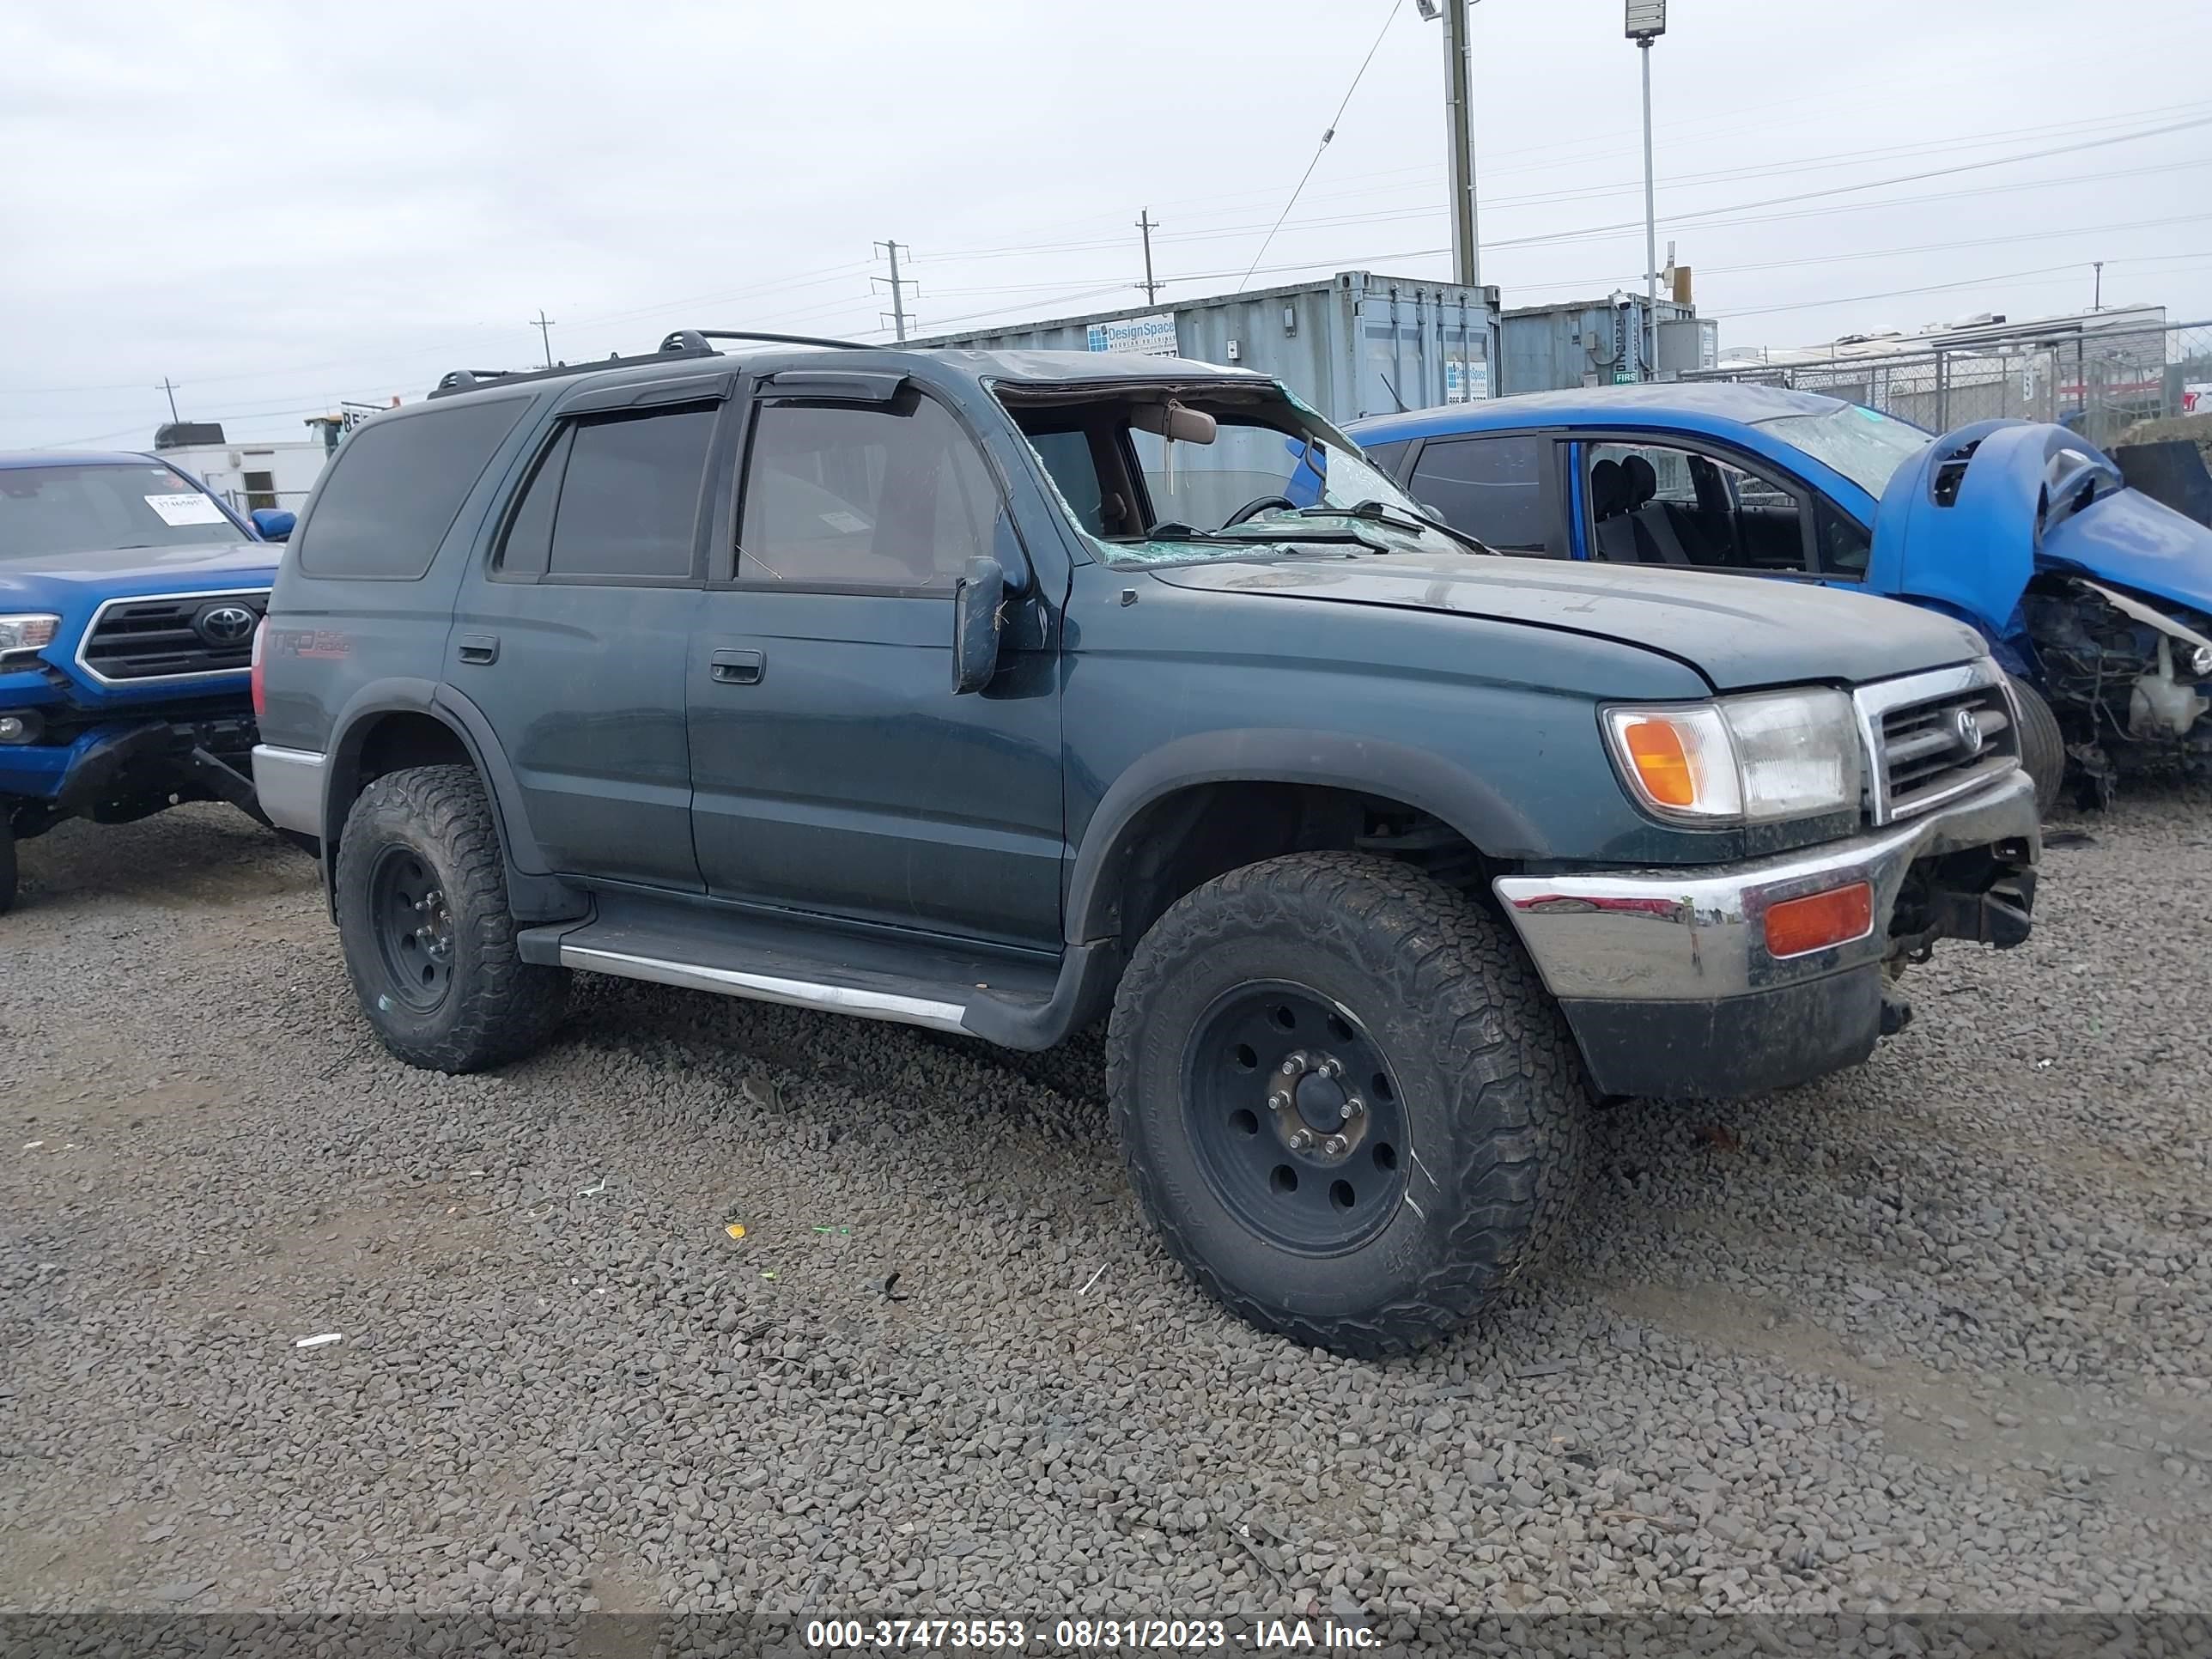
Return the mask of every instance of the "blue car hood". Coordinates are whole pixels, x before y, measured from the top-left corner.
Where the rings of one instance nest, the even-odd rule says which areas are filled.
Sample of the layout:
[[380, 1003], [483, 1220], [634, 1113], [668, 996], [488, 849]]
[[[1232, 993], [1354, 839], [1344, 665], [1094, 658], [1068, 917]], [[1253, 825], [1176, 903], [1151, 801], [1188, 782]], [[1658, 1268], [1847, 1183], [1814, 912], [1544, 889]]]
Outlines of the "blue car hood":
[[50, 560], [0, 560], [0, 610], [70, 610], [111, 597], [192, 591], [200, 588], [258, 586], [272, 582], [283, 547], [275, 544], [245, 542], [163, 548], [133, 548], [70, 554]]
[[1936, 603], [1979, 624], [1993, 638], [2004, 636], [2029, 581], [2039, 568], [2084, 575], [2198, 610], [2212, 609], [2212, 532], [2124, 484], [2117, 466], [2079, 436], [2057, 426], [1995, 420], [1970, 425], [1941, 436], [1893, 475], [1879, 503], [1867, 584], [1871, 590]]

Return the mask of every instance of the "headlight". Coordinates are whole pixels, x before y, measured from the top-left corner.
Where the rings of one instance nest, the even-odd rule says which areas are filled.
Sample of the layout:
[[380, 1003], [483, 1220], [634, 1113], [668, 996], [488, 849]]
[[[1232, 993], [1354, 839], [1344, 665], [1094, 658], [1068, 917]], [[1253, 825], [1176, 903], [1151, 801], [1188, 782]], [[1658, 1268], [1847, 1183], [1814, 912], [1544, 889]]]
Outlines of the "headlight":
[[1660, 817], [1703, 824], [1771, 822], [1856, 810], [1863, 787], [1860, 739], [1850, 698], [1839, 690], [1808, 690], [1725, 698], [1705, 704], [1607, 708], [1604, 725], [1620, 771], [1638, 800]]
[[60, 617], [52, 614], [0, 615], [0, 666], [15, 665], [12, 659], [21, 657], [26, 658], [52, 641], [56, 635]]

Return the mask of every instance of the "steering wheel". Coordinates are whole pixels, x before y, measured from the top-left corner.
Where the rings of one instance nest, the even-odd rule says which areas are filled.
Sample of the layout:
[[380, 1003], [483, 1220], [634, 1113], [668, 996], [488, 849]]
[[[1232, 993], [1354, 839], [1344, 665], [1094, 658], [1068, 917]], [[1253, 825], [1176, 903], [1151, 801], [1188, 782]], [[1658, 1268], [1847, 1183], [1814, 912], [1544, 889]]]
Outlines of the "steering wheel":
[[1297, 503], [1279, 494], [1256, 498], [1241, 507], [1224, 521], [1220, 528], [1225, 529], [1243, 523], [1263, 511], [1276, 507], [1297, 510]]

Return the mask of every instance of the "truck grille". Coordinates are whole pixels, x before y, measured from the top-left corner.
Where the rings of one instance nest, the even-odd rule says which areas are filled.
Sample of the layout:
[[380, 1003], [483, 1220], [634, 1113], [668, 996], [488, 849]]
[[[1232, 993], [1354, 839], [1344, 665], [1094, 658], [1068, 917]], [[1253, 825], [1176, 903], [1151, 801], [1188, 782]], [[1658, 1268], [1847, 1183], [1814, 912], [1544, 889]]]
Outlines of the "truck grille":
[[77, 662], [93, 677], [108, 684], [155, 682], [246, 672], [250, 665], [252, 635], [269, 603], [269, 590], [256, 589], [117, 599], [104, 603], [96, 613], [77, 652]]
[[1863, 686], [1855, 694], [1871, 760], [1871, 793], [1874, 819], [1881, 824], [1925, 811], [2013, 769], [2019, 763], [2019, 740], [2012, 706], [1999, 669], [1985, 659], [1980, 663]]

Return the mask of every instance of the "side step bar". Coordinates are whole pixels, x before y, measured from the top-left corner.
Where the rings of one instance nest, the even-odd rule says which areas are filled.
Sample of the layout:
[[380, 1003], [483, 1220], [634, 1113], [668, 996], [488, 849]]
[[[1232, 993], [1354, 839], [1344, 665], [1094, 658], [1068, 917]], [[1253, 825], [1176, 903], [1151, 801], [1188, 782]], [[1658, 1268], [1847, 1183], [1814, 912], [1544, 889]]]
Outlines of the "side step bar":
[[1104, 1017], [1119, 971], [1119, 950], [1108, 941], [1064, 946], [1059, 960], [848, 928], [819, 920], [766, 917], [679, 901], [602, 892], [589, 919], [542, 923], [518, 933], [518, 952], [527, 962], [975, 1036], [1003, 1047], [1035, 1052]]
[[964, 1032], [965, 1006], [878, 990], [659, 958], [587, 945], [563, 943], [559, 949], [559, 965], [693, 989], [954, 1032]]

